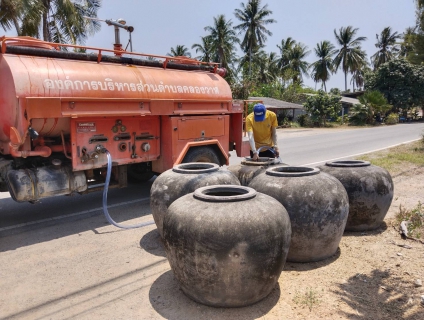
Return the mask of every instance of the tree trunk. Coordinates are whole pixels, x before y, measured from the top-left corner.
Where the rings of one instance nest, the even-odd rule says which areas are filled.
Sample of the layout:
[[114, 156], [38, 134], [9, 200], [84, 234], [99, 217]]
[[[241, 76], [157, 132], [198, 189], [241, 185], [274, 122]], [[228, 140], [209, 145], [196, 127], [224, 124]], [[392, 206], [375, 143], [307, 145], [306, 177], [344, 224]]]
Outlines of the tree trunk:
[[345, 70], [344, 74], [345, 72], [345, 91], [347, 91], [347, 73]]
[[50, 7], [50, 0], [45, 0], [43, 1], [44, 7], [42, 18], [43, 37], [43, 40], [46, 41], [51, 41], [48, 27], [48, 14]]
[[251, 54], [252, 56], [251, 50], [251, 46], [250, 44], [249, 51], [249, 76], [251, 76], [251, 61], [252, 59]]

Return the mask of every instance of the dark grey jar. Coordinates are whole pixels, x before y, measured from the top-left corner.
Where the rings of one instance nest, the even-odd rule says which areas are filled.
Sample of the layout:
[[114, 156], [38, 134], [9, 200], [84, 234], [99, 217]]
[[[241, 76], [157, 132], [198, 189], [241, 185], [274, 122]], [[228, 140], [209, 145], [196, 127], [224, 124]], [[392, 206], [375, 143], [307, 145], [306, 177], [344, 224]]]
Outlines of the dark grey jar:
[[194, 192], [197, 188], [210, 185], [240, 185], [238, 179], [230, 172], [224, 169], [219, 168], [218, 164], [195, 162], [193, 163], [185, 163], [177, 165], [170, 169], [164, 172], [156, 178], [152, 185], [150, 193], [150, 205], [153, 217], [161, 237], [163, 237], [163, 218], [167, 213], [167, 209], [171, 203], [180, 197], [189, 193]]
[[249, 186], [278, 200], [287, 210], [290, 217], [292, 232], [292, 238], [287, 260], [293, 262], [309, 262], [322, 260], [336, 254], [346, 224], [349, 207], [347, 194], [342, 184], [335, 178], [328, 174], [321, 172], [318, 168], [300, 167], [292, 167], [274, 167], [259, 175], [252, 180]]
[[267, 169], [271, 167], [277, 166], [281, 166], [281, 164], [274, 164], [274, 158], [263, 157], [259, 157], [258, 161], [255, 161], [251, 158], [246, 158], [242, 160], [240, 164], [228, 166], [228, 170], [234, 174], [239, 180], [242, 186], [247, 186], [254, 177], [263, 172]]
[[290, 243], [291, 228], [288, 214], [284, 207], [276, 200], [247, 187], [222, 185], [203, 187], [172, 202], [164, 219], [164, 239], [167, 256], [173, 272], [184, 293], [192, 299], [203, 304], [216, 307], [238, 307], [250, 305], [264, 298], [275, 288], [285, 263]]
[[345, 230], [348, 231], [363, 231], [376, 229], [381, 225], [390, 207], [393, 198], [394, 188], [392, 179], [388, 171], [383, 168], [371, 164], [367, 161], [357, 160], [347, 160], [343, 161], [336, 161], [328, 162], [319, 169], [335, 177], [342, 183], [346, 190], [349, 198], [349, 214]]

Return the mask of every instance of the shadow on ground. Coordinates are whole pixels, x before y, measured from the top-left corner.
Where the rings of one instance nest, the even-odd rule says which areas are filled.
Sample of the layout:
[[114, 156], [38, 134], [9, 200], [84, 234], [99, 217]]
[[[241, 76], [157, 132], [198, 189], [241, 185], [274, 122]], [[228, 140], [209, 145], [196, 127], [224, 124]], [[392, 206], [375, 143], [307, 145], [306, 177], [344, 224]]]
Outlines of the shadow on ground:
[[347, 283], [339, 284], [337, 289], [333, 291], [337, 295], [356, 312], [352, 313], [344, 312], [339, 312], [343, 318], [354, 319], [391, 319], [420, 320], [424, 319], [424, 307], [417, 305], [420, 303], [416, 291], [412, 284], [408, 287], [401, 278], [391, 276], [389, 271], [382, 271], [375, 268], [370, 275], [358, 274], [349, 278]]
[[381, 225], [376, 229], [375, 230], [361, 231], [354, 231], [356, 232], [350, 231], [345, 231], [343, 235], [343, 237], [353, 237], [368, 236], [379, 235], [385, 232], [388, 228], [386, 221], [383, 221]]
[[147, 252], [156, 256], [159, 256], [166, 257], [166, 254], [163, 242], [157, 229], [154, 229], [143, 236], [140, 241], [140, 247], [144, 249]]
[[314, 262], [302, 263], [286, 262], [286, 263], [283, 270], [286, 271], [297, 271], [299, 272], [304, 271], [308, 271], [324, 267], [334, 262], [340, 257], [341, 253], [341, 252], [340, 248], [338, 248], [335, 254], [328, 258], [320, 261]]
[[161, 275], [152, 285], [150, 289], [149, 296], [150, 302], [153, 308], [164, 318], [172, 320], [178, 320], [183, 319], [187, 320], [210, 319], [241, 319], [245, 320], [252, 319], [258, 319], [265, 315], [278, 303], [280, 296], [280, 289], [278, 284], [268, 297], [257, 303], [248, 307], [236, 308], [216, 308], [203, 305], [193, 301], [184, 294], [180, 289], [177, 281], [174, 277], [172, 272], [168, 271]]

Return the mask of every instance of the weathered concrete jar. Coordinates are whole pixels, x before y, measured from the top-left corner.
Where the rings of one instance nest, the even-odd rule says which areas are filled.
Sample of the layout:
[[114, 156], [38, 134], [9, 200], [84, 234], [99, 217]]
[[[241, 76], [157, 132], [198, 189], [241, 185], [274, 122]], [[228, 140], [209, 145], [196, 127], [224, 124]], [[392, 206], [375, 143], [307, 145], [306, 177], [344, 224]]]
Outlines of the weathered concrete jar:
[[197, 162], [193, 163], [185, 163], [177, 165], [175, 167], [164, 172], [158, 176], [152, 185], [150, 193], [150, 205], [155, 223], [161, 236], [163, 237], [163, 218], [167, 213], [167, 209], [171, 203], [180, 197], [195, 190], [200, 187], [211, 185], [240, 185], [238, 179], [230, 172], [224, 169], [220, 169], [218, 165], [211, 163], [206, 163]]
[[288, 214], [284, 207], [276, 200], [247, 187], [222, 185], [204, 187], [182, 197], [172, 203], [164, 220], [164, 240], [168, 259], [175, 276], [185, 294], [197, 302], [216, 307], [238, 307], [250, 305], [266, 297], [276, 285], [284, 265], [290, 244], [291, 228]]
[[253, 161], [252, 158], [246, 158], [242, 160], [240, 164], [234, 165], [229, 166], [227, 169], [235, 175], [239, 180], [242, 186], [248, 186], [251, 180], [259, 174], [263, 172], [267, 169], [271, 167], [277, 166], [281, 166], [281, 164], [274, 164], [274, 158], [263, 157], [259, 157], [258, 161]]
[[316, 168], [287, 166], [289, 167], [274, 167], [259, 175], [252, 180], [249, 186], [278, 200], [286, 209], [290, 217], [292, 232], [292, 238], [287, 260], [293, 262], [307, 262], [318, 261], [329, 257], [336, 253], [346, 224], [349, 207], [347, 194], [343, 186], [338, 180]]
[[348, 231], [363, 231], [376, 229], [381, 225], [387, 213], [393, 198], [394, 187], [392, 179], [388, 171], [383, 168], [372, 165], [368, 161], [354, 160], [347, 160], [345, 161], [337, 161], [327, 162], [326, 165], [318, 167], [323, 171], [335, 177], [342, 183], [346, 190], [349, 198], [349, 214], [345, 230]]

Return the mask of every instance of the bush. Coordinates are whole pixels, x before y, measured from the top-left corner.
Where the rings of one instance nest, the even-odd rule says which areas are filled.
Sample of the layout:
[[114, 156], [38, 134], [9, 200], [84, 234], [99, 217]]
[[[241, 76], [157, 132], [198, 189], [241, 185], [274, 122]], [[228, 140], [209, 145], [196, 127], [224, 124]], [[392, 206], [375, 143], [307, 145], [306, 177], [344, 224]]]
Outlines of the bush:
[[397, 124], [399, 121], [399, 117], [398, 115], [394, 113], [390, 113], [385, 119], [385, 121], [384, 119], [385, 124], [390, 125]]
[[342, 117], [340, 116], [339, 115], [336, 119], [336, 122], [339, 124], [348, 124], [349, 122], [349, 117], [346, 113], [343, 117], [343, 123], [342, 121]]
[[313, 127], [313, 122], [309, 115], [305, 114], [298, 116], [297, 121], [301, 127]]

